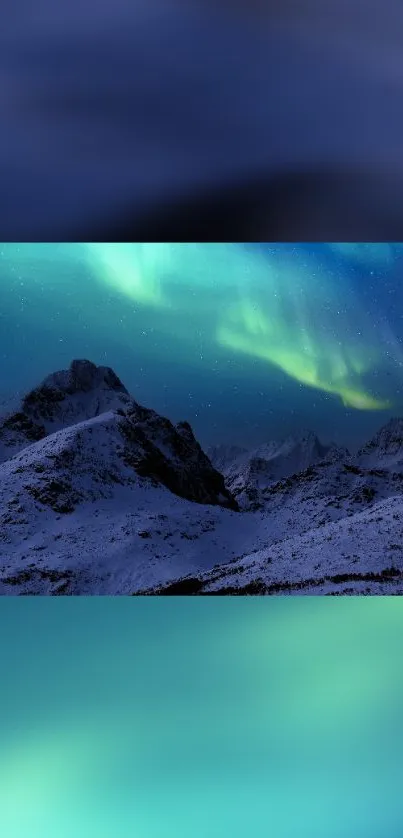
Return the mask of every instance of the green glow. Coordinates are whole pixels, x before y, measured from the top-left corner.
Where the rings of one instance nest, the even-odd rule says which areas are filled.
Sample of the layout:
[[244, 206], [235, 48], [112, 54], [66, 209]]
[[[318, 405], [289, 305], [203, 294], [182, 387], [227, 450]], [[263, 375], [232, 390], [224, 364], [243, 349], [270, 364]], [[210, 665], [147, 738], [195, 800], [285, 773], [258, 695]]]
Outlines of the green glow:
[[168, 304], [162, 293], [162, 279], [170, 264], [170, 244], [164, 244], [155, 245], [141, 244], [134, 245], [128, 244], [103, 243], [105, 244], [86, 244], [87, 252], [90, 263], [96, 270], [101, 280], [137, 302], [154, 306], [162, 306]]
[[261, 598], [240, 598], [236, 610], [228, 597], [199, 601], [158, 599], [134, 604], [129, 598], [89, 598], [83, 605], [78, 597], [54, 607], [52, 601], [26, 601], [22, 610], [4, 604], [0, 618], [7, 678], [0, 700], [3, 723], [0, 762], [0, 824], [6, 838], [133, 838], [207, 838], [255, 836], [259, 838], [352, 838], [402, 834], [401, 779], [403, 673], [401, 663], [403, 603], [400, 597], [326, 598]]
[[198, 292], [197, 304], [206, 302], [205, 293], [212, 290], [217, 282], [221, 282], [228, 291], [245, 283], [249, 277], [256, 278], [259, 260], [248, 255], [242, 246], [212, 243], [202, 244], [193, 243], [101, 244], [84, 244], [87, 257], [99, 281], [112, 287], [119, 292], [139, 302], [155, 305], [159, 304], [169, 306], [169, 287], [181, 286]]
[[258, 358], [266, 360], [283, 370], [289, 376], [306, 385], [340, 396], [345, 406], [363, 410], [383, 409], [389, 406], [389, 402], [376, 399], [358, 386], [353, 386], [349, 380], [352, 373], [364, 372], [365, 364], [358, 351], [352, 348], [342, 350], [329, 342], [326, 347], [326, 351], [312, 341], [308, 335], [293, 329], [291, 324], [265, 317], [263, 312], [257, 311], [248, 303], [235, 305], [228, 315], [226, 323], [218, 327], [217, 338], [222, 345]]
[[7, 752], [6, 761], [0, 764], [0, 803], [2, 821], [8, 823], [8, 835], [37, 834], [43, 822], [46, 810], [50, 817], [56, 818], [64, 799], [64, 789], [68, 787], [70, 795], [76, 794], [89, 771], [93, 772], [96, 764], [96, 754], [91, 746], [97, 745], [95, 752], [99, 752], [99, 738], [90, 744], [85, 730], [69, 732], [68, 736], [60, 736], [60, 731], [34, 737], [30, 737], [28, 741], [20, 742]]
[[[265, 250], [240, 244], [165, 244], [85, 244], [87, 256], [98, 280], [147, 308], [164, 310], [165, 325], [159, 319], [158, 327], [174, 333], [191, 344], [197, 329], [208, 330], [211, 350], [219, 346], [230, 352], [258, 358], [279, 369], [301, 384], [339, 397], [346, 407], [361, 410], [381, 410], [392, 406], [389, 401], [369, 392], [362, 378], [378, 367], [382, 354], [382, 341], [342, 274], [333, 275], [311, 255], [296, 251], [294, 255], [284, 253], [279, 246]], [[331, 249], [354, 258], [387, 261], [392, 250], [388, 244], [330, 244]]]

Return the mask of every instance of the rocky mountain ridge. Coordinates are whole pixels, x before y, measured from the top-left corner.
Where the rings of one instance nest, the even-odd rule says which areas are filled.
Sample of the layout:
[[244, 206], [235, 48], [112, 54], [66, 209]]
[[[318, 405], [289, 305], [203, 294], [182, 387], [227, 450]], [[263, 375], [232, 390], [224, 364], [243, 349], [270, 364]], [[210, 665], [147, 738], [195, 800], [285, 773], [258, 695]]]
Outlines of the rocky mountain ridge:
[[324, 446], [312, 432], [303, 431], [280, 442], [270, 441], [250, 451], [219, 445], [205, 455], [187, 422], [175, 424], [135, 402], [113, 370], [84, 361], [74, 361], [69, 369], [52, 374], [20, 401], [20, 405], [0, 421], [0, 594], [251, 594], [403, 594], [403, 419], [390, 420], [356, 455], [334, 445]]

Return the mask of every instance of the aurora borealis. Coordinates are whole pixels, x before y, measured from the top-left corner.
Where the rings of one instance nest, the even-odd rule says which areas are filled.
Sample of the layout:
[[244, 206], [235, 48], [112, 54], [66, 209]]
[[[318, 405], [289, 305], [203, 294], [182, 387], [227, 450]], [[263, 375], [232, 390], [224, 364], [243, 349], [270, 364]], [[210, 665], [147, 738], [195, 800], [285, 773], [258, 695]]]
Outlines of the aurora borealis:
[[11, 399], [14, 393], [34, 384], [51, 370], [66, 366], [74, 356], [112, 365], [138, 400], [175, 419], [188, 418], [204, 443], [220, 441], [230, 433], [230, 441], [249, 444], [305, 427], [338, 441], [354, 444], [403, 408], [400, 384], [403, 366], [402, 333], [403, 292], [402, 288], [403, 246], [398, 244], [333, 243], [327, 244], [151, 244], [1, 245], [0, 350], [3, 360], [2, 399]]
[[403, 672], [401, 662], [403, 611], [401, 598], [214, 598], [210, 599], [34, 598], [1, 601], [0, 618], [2, 666], [0, 780], [0, 820], [3, 834], [11, 838], [127, 838], [179, 838], [266, 837], [287, 838], [372, 838], [401, 836], [403, 821], [401, 782]]
[[[403, 611], [400, 597], [305, 597], [219, 598], [4, 597], [0, 604], [2, 687], [0, 694], [0, 831], [9, 838], [227, 838], [381, 838], [398, 838], [402, 832], [401, 780], [403, 672], [401, 661]], [[326, 439], [360, 440], [392, 413], [402, 412], [402, 246], [357, 244], [303, 245], [236, 244], [24, 245], [0, 247], [0, 347], [3, 399], [12, 398], [53, 370], [67, 366], [74, 356], [112, 365], [136, 398], [173, 418], [189, 418], [201, 440], [259, 441], [309, 425]]]

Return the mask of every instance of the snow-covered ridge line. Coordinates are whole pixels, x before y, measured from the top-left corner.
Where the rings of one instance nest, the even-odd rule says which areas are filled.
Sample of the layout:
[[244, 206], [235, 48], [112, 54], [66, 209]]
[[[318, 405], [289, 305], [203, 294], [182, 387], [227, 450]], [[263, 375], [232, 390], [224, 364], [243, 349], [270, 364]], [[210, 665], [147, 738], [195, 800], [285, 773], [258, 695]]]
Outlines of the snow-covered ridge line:
[[69, 369], [51, 374], [0, 422], [0, 595], [42, 594], [59, 595], [85, 594], [208, 595], [403, 594], [403, 419], [390, 420], [354, 457], [345, 449], [321, 443], [311, 431], [302, 431], [282, 441], [270, 441], [251, 451], [223, 445], [204, 453], [187, 421], [176, 424], [136, 402], [112, 369], [77, 359]]

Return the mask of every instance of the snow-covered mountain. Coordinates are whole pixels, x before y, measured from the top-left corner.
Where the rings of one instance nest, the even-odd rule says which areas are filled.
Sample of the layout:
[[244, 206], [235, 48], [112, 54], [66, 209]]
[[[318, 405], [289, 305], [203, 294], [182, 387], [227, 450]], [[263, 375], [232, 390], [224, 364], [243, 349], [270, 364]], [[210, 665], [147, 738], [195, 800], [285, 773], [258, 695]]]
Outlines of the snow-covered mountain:
[[248, 449], [239, 446], [222, 444], [207, 447], [206, 452], [211, 462], [217, 470], [224, 474], [227, 468], [235, 461], [248, 454]]
[[322, 445], [317, 436], [309, 430], [304, 430], [297, 434], [289, 436], [281, 441], [270, 441], [250, 451], [233, 447], [218, 446], [208, 451], [211, 461], [224, 475], [227, 486], [243, 509], [258, 509], [264, 505], [262, 491], [279, 480], [300, 472], [319, 461], [327, 460], [331, 461], [349, 457], [349, 452], [334, 445]]
[[[147, 593], [155, 595], [386, 595], [403, 595], [403, 589], [403, 503], [401, 495], [388, 498], [356, 513], [350, 511], [334, 523], [325, 520], [307, 529], [289, 527], [284, 538], [264, 545], [260, 536], [258, 548], [211, 570], [196, 574], [191, 573], [181, 578], [149, 590]], [[263, 536], [263, 527], [259, 535]]]
[[[159, 594], [313, 594], [403, 594], [403, 419], [392, 419], [353, 457], [346, 450], [333, 445], [321, 447], [314, 435], [305, 432], [282, 443], [272, 443], [257, 450], [237, 457], [225, 468], [226, 482], [243, 506], [242, 520], [255, 519], [255, 545], [227, 563], [198, 574], [190, 574], [148, 592]], [[302, 470], [289, 474], [291, 463], [307, 463], [311, 455], [311, 463]], [[276, 481], [273, 476], [282, 472], [282, 477]]]
[[[216, 471], [195, 439], [190, 425], [184, 421], [175, 426], [167, 419], [140, 405], [133, 399], [112, 370], [106, 367], [97, 367], [89, 361], [73, 361], [69, 369], [52, 374], [22, 400], [21, 409], [5, 418], [0, 426], [0, 439], [2, 446], [2, 459], [27, 471], [44, 474], [41, 483], [60, 476], [58, 469], [68, 469], [70, 481], [77, 483], [85, 471], [88, 483], [77, 493], [84, 496], [94, 480], [101, 485], [101, 493], [109, 483], [133, 483], [133, 475], [151, 480], [156, 485], [163, 485], [179, 496], [201, 503], [218, 504], [237, 510], [237, 506], [226, 487], [221, 474]], [[8, 469], [3, 466], [3, 475]]]
[[403, 420], [391, 420], [354, 458], [344, 449], [324, 445], [309, 431], [249, 451], [221, 445], [204, 454], [186, 421], [175, 425], [154, 411], [138, 405], [112, 370], [86, 361], [74, 361], [68, 370], [52, 374], [22, 400], [19, 408], [0, 421], [0, 594], [200, 594], [403, 593]]
[[360, 449], [357, 455], [357, 461], [365, 467], [383, 467], [400, 471], [403, 467], [403, 418], [393, 418], [384, 426], [379, 431], [369, 442]]
[[98, 367], [87, 361], [73, 361], [69, 369], [51, 374], [36, 388], [23, 397], [20, 407], [14, 410], [0, 422], [0, 463], [32, 443], [38, 441], [55, 431], [95, 417], [106, 411], [127, 408], [134, 405], [134, 401], [113, 371], [106, 367]]

